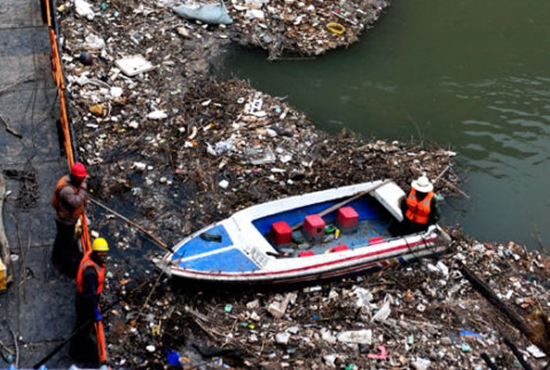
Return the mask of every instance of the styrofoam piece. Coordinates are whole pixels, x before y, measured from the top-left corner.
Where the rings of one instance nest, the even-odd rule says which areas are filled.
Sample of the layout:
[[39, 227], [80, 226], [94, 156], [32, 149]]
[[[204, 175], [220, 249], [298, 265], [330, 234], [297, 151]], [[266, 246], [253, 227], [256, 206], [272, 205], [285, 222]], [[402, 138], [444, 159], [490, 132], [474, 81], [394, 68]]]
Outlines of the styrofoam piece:
[[155, 68], [154, 66], [141, 55], [134, 55], [119, 59], [115, 61], [115, 65], [126, 75], [130, 77], [137, 75], [141, 73], [147, 72]]
[[400, 208], [400, 201], [406, 194], [398, 185], [393, 182], [390, 182], [374, 190], [372, 194], [398, 221], [403, 221], [403, 216], [402, 212]]

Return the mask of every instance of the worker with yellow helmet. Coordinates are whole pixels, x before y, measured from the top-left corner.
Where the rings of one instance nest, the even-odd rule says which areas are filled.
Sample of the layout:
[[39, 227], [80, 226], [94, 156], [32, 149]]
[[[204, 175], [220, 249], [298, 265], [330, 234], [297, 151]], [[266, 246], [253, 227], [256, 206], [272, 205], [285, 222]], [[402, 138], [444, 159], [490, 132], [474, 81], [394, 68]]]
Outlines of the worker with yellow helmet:
[[94, 322], [102, 321], [102, 316], [99, 307], [99, 303], [100, 295], [104, 288], [105, 270], [105, 263], [107, 254], [109, 247], [106, 239], [100, 237], [93, 241], [91, 250], [85, 254], [80, 264], [76, 279], [76, 286], [77, 290], [76, 299], [76, 306], [77, 318], [75, 329], [87, 325], [87, 327], [81, 330], [73, 337], [70, 348], [69, 353], [73, 360], [77, 361], [81, 367], [100, 367], [95, 334]]

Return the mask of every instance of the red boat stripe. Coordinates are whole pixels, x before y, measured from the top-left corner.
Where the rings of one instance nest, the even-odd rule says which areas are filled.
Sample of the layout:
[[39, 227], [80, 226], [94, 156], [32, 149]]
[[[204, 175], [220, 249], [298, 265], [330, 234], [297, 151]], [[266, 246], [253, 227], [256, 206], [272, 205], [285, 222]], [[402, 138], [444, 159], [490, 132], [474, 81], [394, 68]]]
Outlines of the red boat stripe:
[[[218, 277], [234, 277], [236, 276], [243, 277], [275, 276], [310, 270], [325, 266], [328, 266], [341, 263], [346, 261], [350, 261], [360, 259], [367, 257], [379, 255], [415, 247], [418, 245], [431, 243], [437, 239], [437, 237], [433, 237], [433, 238], [425, 240], [425, 243], [421, 242], [400, 245], [395, 247], [348, 258], [302, 268], [297, 268], [289, 270], [285, 270], [270, 272], [248, 273], [240, 273], [236, 274], [222, 273], [203, 272], [194, 270], [191, 273], [198, 276], [200, 275]], [[336, 270], [337, 274], [342, 274], [342, 271], [365, 269], [367, 265], [361, 265], [358, 267], [350, 267], [343, 270]], [[188, 270], [175, 267], [171, 269], [183, 272], [185, 273]], [[373, 264], [385, 262], [387, 266], [387, 262], [384, 259], [379, 261], [367, 262]], [[324, 275], [325, 273], [320, 273]]]

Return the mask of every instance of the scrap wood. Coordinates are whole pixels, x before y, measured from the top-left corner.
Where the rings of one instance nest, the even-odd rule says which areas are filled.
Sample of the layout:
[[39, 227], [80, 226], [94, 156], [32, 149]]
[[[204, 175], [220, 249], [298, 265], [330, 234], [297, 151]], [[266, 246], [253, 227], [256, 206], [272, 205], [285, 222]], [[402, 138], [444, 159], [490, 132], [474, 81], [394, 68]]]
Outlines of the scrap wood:
[[201, 317], [199, 316], [194, 315], [190, 318], [192, 318], [194, 323], [199, 327], [208, 335], [213, 339], [217, 339], [217, 337], [221, 337], [226, 336], [223, 334], [218, 332], [211, 327], [210, 328], [203, 324], [199, 318]]
[[13, 355], [16, 353], [14, 351], [9, 348], [0, 340], [0, 347], [3, 347], [1, 348], [10, 354]]
[[210, 323], [211, 323], [211, 321], [209, 317], [198, 312], [186, 306], [185, 309], [185, 311], [191, 314], [197, 318], [205, 322]]
[[6, 267], [6, 282], [9, 283], [13, 281], [13, 278], [10, 263], [10, 250], [8, 241], [6, 236], [5, 231], [4, 225], [2, 217], [2, 213], [4, 199], [6, 195], [5, 186], [5, 180], [1, 173], [0, 175], [0, 252], [1, 258], [3, 262]]
[[487, 354], [488, 353], [483, 353], [482, 352], [481, 357], [486, 363], [489, 368], [489, 369], [494, 370], [498, 370], [497, 366], [493, 363]]
[[140, 309], [137, 316], [133, 321], [133, 327], [137, 322], [137, 321], [140, 317], [145, 307], [147, 307], [149, 300], [159, 283], [164, 273], [164, 270], [161, 270], [155, 282], [155, 283], [149, 293]]
[[532, 370], [532, 368], [525, 360], [522, 353], [518, 350], [517, 346], [508, 339], [508, 338], [504, 337], [503, 342], [510, 348], [521, 365], [525, 370]]
[[441, 180], [448, 186], [452, 188], [461, 194], [468, 199], [470, 199], [470, 196], [466, 193], [457, 187], [456, 185], [449, 181], [443, 178]]
[[525, 335], [529, 341], [530, 341], [542, 350], [546, 355], [550, 355], [550, 326], [547, 315], [540, 313], [538, 314], [539, 320], [535, 325], [525, 320], [498, 298], [494, 291], [484, 282], [480, 279], [469, 269], [465, 265], [461, 264], [460, 269], [463, 274], [478, 292], [480, 292], [488, 301], [511, 321], [513, 325]]

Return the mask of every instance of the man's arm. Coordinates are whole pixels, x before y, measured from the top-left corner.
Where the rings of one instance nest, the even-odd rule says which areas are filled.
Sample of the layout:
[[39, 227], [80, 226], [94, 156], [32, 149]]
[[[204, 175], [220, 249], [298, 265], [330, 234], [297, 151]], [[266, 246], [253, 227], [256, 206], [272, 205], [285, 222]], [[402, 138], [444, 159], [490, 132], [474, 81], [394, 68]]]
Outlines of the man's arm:
[[85, 192], [86, 186], [83, 182], [76, 194], [72, 186], [65, 186], [60, 192], [60, 197], [64, 202], [67, 205], [74, 209], [80, 206], [83, 202], [86, 197], [86, 190]]

